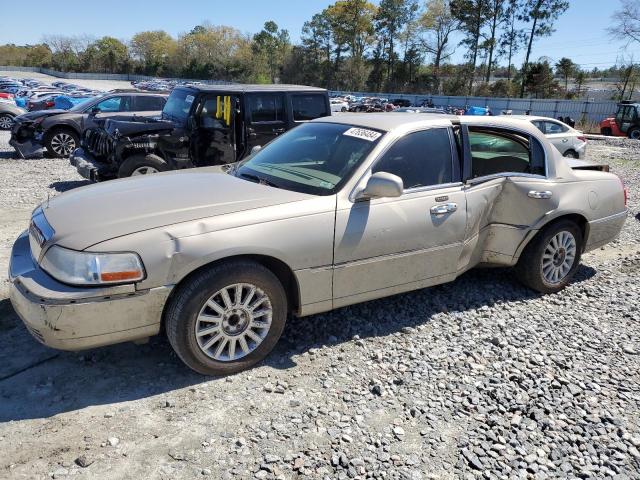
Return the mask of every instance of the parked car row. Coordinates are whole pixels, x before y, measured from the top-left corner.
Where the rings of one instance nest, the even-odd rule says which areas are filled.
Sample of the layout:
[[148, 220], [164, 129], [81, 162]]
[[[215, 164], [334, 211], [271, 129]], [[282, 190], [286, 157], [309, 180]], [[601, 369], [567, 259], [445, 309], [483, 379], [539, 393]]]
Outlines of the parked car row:
[[95, 97], [103, 92], [90, 89], [60, 81], [56, 81], [49, 85], [34, 79], [14, 79], [7, 77], [0, 77], [0, 102], [9, 102], [19, 108], [19, 111], [4, 104], [0, 118], [0, 130], [12, 129], [14, 117], [28, 111], [35, 111], [55, 109], [60, 110], [67, 110], [85, 101]]
[[16, 150], [22, 158], [29, 157], [44, 147], [50, 155], [60, 157], [68, 157], [79, 145], [83, 131], [96, 125], [96, 122], [109, 118], [133, 118], [137, 116], [159, 116], [166, 102], [167, 95], [163, 94], [148, 93], [132, 90], [114, 90], [83, 101], [67, 110], [61, 109], [42, 110], [29, 112], [15, 117], [12, 129], [10, 143]]

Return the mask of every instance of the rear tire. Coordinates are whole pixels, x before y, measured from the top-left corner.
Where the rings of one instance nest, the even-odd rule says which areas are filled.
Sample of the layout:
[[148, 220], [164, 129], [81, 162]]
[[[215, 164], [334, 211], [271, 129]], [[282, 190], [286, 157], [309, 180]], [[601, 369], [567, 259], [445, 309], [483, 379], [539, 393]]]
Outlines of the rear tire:
[[612, 136], [612, 129], [609, 127], [604, 127], [602, 128], [601, 129], [601, 134], [605, 136]]
[[4, 114], [0, 114], [0, 130], [11, 130], [14, 124], [14, 116], [6, 113]]
[[79, 138], [76, 132], [67, 128], [58, 128], [46, 134], [44, 143], [47, 151], [51, 157], [62, 158], [67, 158], [75, 149], [79, 147]]
[[579, 265], [583, 246], [583, 238], [581, 230], [577, 224], [569, 220], [561, 220], [544, 227], [525, 248], [515, 268], [516, 277], [525, 285], [532, 289], [544, 294], [557, 292], [566, 287], [573, 277]]
[[640, 128], [636, 127], [632, 127], [634, 128], [629, 129], [628, 134], [628, 138], [636, 140], [640, 140]]
[[272, 350], [278, 341], [285, 327], [288, 308], [286, 293], [278, 278], [267, 268], [251, 260], [236, 260], [203, 269], [181, 284], [166, 309], [165, 322], [168, 339], [174, 350], [184, 363], [192, 369], [204, 375], [229, 375], [249, 368], [265, 358]]
[[568, 150], [564, 153], [564, 157], [576, 159], [579, 159], [579, 155], [575, 150], [571, 149], [569, 150]]
[[125, 160], [120, 167], [118, 171], [118, 178], [124, 178], [132, 176], [153, 174], [169, 170], [168, 164], [160, 157], [154, 154], [149, 154], [145, 155], [133, 155]]

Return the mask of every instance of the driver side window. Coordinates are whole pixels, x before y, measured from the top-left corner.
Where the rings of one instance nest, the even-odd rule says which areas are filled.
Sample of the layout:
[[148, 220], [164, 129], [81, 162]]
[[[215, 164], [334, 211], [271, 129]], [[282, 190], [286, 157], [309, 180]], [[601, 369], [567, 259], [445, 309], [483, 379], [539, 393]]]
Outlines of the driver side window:
[[448, 183], [453, 182], [452, 146], [448, 128], [433, 128], [426, 130], [410, 133], [399, 139], [387, 150], [373, 168], [371, 173], [384, 172], [393, 174], [401, 178], [405, 190], [409, 189]]

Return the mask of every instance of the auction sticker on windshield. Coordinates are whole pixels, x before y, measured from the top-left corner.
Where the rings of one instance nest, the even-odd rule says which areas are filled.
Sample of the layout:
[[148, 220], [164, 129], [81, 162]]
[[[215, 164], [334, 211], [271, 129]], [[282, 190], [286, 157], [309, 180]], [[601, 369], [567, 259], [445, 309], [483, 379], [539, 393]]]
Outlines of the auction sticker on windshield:
[[374, 141], [378, 139], [382, 134], [375, 131], [362, 128], [356, 128], [354, 127], [344, 132], [344, 135], [362, 139], [369, 141]]
[[187, 104], [191, 104], [194, 100], [195, 97], [192, 95], [187, 95], [185, 99], [185, 101]]

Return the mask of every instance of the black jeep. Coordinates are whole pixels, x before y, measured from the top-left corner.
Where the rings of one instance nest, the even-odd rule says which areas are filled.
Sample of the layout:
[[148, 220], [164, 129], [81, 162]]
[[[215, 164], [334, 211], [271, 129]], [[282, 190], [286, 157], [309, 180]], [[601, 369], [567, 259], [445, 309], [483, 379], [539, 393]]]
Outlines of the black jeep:
[[98, 121], [97, 127], [85, 130], [80, 147], [71, 156], [71, 162], [82, 176], [93, 181], [171, 170], [233, 163], [248, 155], [254, 146], [262, 146], [278, 135], [305, 121], [330, 115], [330, 105], [327, 91], [319, 88], [285, 85], [218, 85], [180, 87], [173, 90], [159, 118], [137, 118], [132, 121], [106, 119]]

